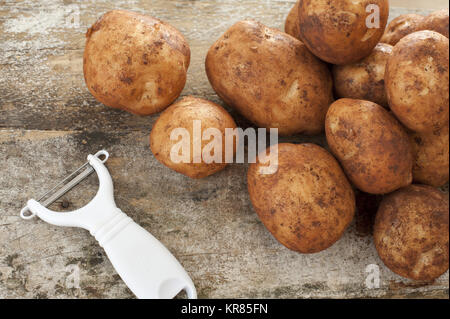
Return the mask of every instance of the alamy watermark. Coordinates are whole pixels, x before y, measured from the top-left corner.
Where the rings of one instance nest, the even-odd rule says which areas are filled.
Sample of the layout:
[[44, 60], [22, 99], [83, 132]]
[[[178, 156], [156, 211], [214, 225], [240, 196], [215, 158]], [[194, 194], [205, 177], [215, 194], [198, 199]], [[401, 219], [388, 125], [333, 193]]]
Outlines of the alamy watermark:
[[73, 5], [68, 5], [64, 7], [65, 15], [65, 27], [68, 28], [79, 28], [80, 26], [80, 7], [77, 5], [71, 4]]
[[365, 272], [367, 275], [365, 282], [365, 285], [367, 289], [379, 289], [380, 287], [380, 267], [375, 264], [371, 264], [366, 267]]
[[80, 269], [78, 265], [79, 264], [70, 264], [65, 269], [68, 274], [65, 281], [65, 285], [67, 289], [79, 289], [80, 287]]
[[[248, 163], [256, 163], [257, 159], [259, 163], [268, 165], [260, 167], [260, 173], [266, 175], [277, 173], [278, 167], [278, 128], [270, 128], [269, 137], [271, 148], [267, 147], [267, 128], [247, 128], [245, 131], [241, 128], [225, 128], [225, 134], [220, 130], [212, 127], [202, 130], [202, 124], [201, 120], [193, 120], [192, 137], [189, 130], [180, 127], [172, 130], [170, 134], [170, 140], [177, 142], [171, 147], [170, 158], [173, 163], [234, 163], [245, 163], [245, 140], [247, 140], [247, 145], [248, 155], [247, 159]], [[203, 142], [209, 142], [203, 146]]]
[[374, 4], [369, 4], [366, 8], [366, 13], [370, 13], [369, 14], [366, 18], [366, 24], [367, 28], [372, 29], [379, 29], [380, 27], [380, 8], [378, 5]]

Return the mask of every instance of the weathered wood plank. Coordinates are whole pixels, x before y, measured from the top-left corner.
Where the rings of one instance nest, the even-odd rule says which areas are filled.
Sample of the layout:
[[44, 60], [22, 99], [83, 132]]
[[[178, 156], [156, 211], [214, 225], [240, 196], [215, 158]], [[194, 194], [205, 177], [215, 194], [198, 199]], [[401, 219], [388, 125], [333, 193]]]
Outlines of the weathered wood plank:
[[[225, 30], [235, 22], [246, 18], [254, 18], [270, 26], [282, 29], [285, 17], [291, 6], [293, 1], [265, 1], [255, 0], [242, 2], [236, 0], [218, 1], [214, 0], [202, 1], [143, 1], [132, 4], [117, 2], [114, 6], [106, 1], [94, 2], [85, 2], [78, 6], [80, 11], [79, 26], [64, 23], [67, 16], [59, 1], [44, 1], [31, 7], [31, 1], [15, 2], [6, 1], [0, 12], [0, 41], [4, 50], [0, 55], [0, 128], [74, 130], [87, 130], [91, 131], [116, 129], [133, 130], [148, 130], [158, 116], [141, 117], [108, 108], [97, 102], [89, 93], [85, 86], [82, 71], [82, 60], [85, 31], [101, 14], [113, 8], [127, 8], [153, 15], [171, 23], [182, 31], [191, 46], [192, 60], [189, 70], [187, 84], [182, 94], [201, 96], [222, 104], [209, 85], [204, 69], [204, 59], [210, 46]], [[34, 23], [37, 27], [28, 29], [23, 27], [24, 22]], [[393, 9], [392, 16], [398, 15], [399, 10]], [[77, 5], [75, 1], [64, 1], [68, 4]], [[46, 23], [47, 18], [54, 22]], [[233, 116], [239, 117], [233, 111]], [[417, 12], [411, 8], [410, 12]]]
[[[2, 203], [0, 242], [0, 267], [3, 281], [0, 287], [0, 297], [132, 297], [124, 285], [115, 275], [111, 265], [93, 239], [83, 230], [53, 227], [37, 220], [29, 222], [22, 221], [17, 215], [24, 202], [85, 161], [84, 155], [107, 145], [112, 155], [108, 165], [115, 183], [116, 204], [163, 242], [180, 260], [192, 276], [202, 297], [307, 297], [400, 296], [445, 296], [448, 276], [442, 277], [433, 284], [416, 289], [414, 284], [399, 278], [383, 267], [375, 252], [370, 234], [358, 232], [356, 225], [365, 217], [360, 215], [341, 241], [326, 251], [312, 256], [293, 253], [277, 243], [258, 220], [251, 207], [246, 190], [246, 165], [232, 165], [216, 175], [199, 181], [190, 180], [171, 171], [159, 164], [150, 153], [146, 132], [108, 133], [90, 139], [85, 133], [48, 131], [16, 132], [0, 131], [0, 161], [8, 164], [0, 166], [0, 196]], [[96, 194], [96, 180], [92, 177], [85, 186], [77, 188], [65, 198], [70, 210], [83, 205]], [[365, 270], [368, 264], [380, 264], [382, 285], [380, 289], [369, 290], [365, 288]], [[81, 289], [66, 289], [65, 284], [69, 264], [80, 266]], [[61, 210], [60, 201], [52, 208]]]
[[[120, 207], [165, 244], [180, 260], [192, 276], [201, 297], [410, 297], [448, 297], [448, 273], [429, 286], [404, 280], [387, 270], [377, 256], [370, 235], [370, 216], [360, 213], [349, 231], [335, 246], [317, 255], [302, 255], [289, 251], [274, 240], [261, 224], [251, 208], [246, 189], [246, 165], [232, 165], [222, 172], [200, 181], [190, 180], [165, 168], [154, 159], [148, 147], [148, 134], [156, 117], [141, 117], [108, 108], [95, 101], [85, 87], [82, 72], [82, 57], [85, 30], [103, 13], [114, 8], [124, 8], [147, 13], [172, 23], [184, 33], [191, 46], [192, 60], [184, 95], [192, 94], [220, 102], [209, 85], [204, 70], [204, 58], [209, 47], [232, 23], [245, 18], [255, 18], [270, 26], [282, 28], [285, 17], [294, 1], [183, 0], [125, 1], [20, 1], [0, 0], [0, 161], [0, 231], [0, 298], [41, 297], [55, 298], [132, 297], [93, 238], [84, 230], [57, 228], [36, 220], [24, 222], [17, 215], [26, 201], [66, 175], [85, 161], [85, 156], [102, 148], [108, 149], [113, 157], [107, 163], [115, 183], [116, 202]], [[69, 210], [82, 206], [96, 193], [96, 179], [92, 177], [65, 197]], [[365, 289], [366, 267], [369, 263], [379, 265], [381, 273], [381, 289]], [[69, 5], [80, 9], [80, 25], [65, 24]], [[73, 271], [73, 264], [80, 268], [80, 288], [68, 288], [66, 282]], [[298, 136], [283, 141], [307, 141], [325, 145], [324, 137], [307, 138]], [[427, 12], [431, 10], [400, 9], [392, 8], [391, 18], [403, 12]], [[249, 124], [233, 113], [242, 127]], [[62, 210], [62, 199], [52, 208]]]

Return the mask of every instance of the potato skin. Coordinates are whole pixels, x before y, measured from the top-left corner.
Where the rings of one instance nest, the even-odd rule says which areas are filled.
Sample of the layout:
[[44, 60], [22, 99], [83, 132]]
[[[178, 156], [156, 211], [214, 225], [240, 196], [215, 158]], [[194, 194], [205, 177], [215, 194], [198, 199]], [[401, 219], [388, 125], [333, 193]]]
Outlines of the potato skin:
[[417, 14], [404, 14], [397, 17], [390, 22], [387, 27], [380, 41], [380, 42], [388, 44], [395, 46], [401, 39], [407, 35], [420, 30], [420, 26], [425, 17], [421, 15]]
[[441, 187], [449, 181], [449, 126], [447, 125], [441, 129], [428, 133], [417, 133], [411, 132], [410, 134], [413, 145], [413, 149], [415, 157], [415, 161], [413, 171], [413, 178], [415, 182], [436, 187]]
[[384, 82], [385, 68], [388, 58], [392, 54], [393, 46], [379, 42], [370, 55], [362, 60], [355, 63], [339, 66], [337, 65], [333, 66], [333, 75], [336, 95], [340, 98], [348, 98], [366, 100], [373, 102], [388, 108], [388, 104]]
[[259, 127], [272, 128], [279, 128], [279, 135], [289, 135], [300, 133], [315, 135], [323, 131], [326, 111], [333, 100], [331, 74], [326, 64], [314, 57], [300, 41], [281, 31], [269, 28], [255, 21], [241, 21], [232, 26], [209, 50], [206, 60], [206, 71], [210, 82], [215, 91], [226, 103], [234, 108], [249, 120]]
[[[222, 170], [226, 167], [225, 156], [225, 129], [230, 128], [235, 129], [236, 125], [233, 119], [225, 109], [215, 103], [202, 99], [188, 96], [168, 107], [160, 116], [153, 126], [150, 136], [150, 147], [156, 159], [169, 168], [177, 172], [194, 179], [198, 179], [206, 177]], [[223, 158], [222, 163], [205, 163], [202, 157], [201, 163], [194, 163], [193, 144], [193, 120], [201, 120], [202, 135], [206, 129], [211, 128], [219, 129], [222, 133], [222, 156]], [[171, 159], [170, 155], [173, 145], [181, 140], [174, 141], [170, 139], [171, 133], [174, 128], [185, 128], [190, 134], [191, 142], [190, 159], [190, 163], [174, 163]], [[211, 140], [202, 142], [202, 150]]]
[[382, 202], [376, 216], [374, 231], [374, 239], [376, 248], [380, 257], [387, 267], [397, 274], [406, 278], [423, 281], [431, 281], [437, 278], [447, 271], [449, 266], [449, 205], [448, 196], [430, 186], [418, 185], [411, 185], [387, 196]]
[[290, 11], [286, 19], [285, 24], [285, 32], [290, 35], [300, 40], [299, 18], [298, 13], [299, 15], [299, 8], [298, 10], [300, 0], [298, 0], [294, 6]]
[[[389, 11], [389, 4], [388, 0], [302, 0], [299, 5], [299, 26], [301, 39], [313, 54], [325, 61], [337, 65], [353, 63], [369, 55], [382, 36], [388, 19]], [[366, 22], [366, 18], [371, 14], [366, 12], [367, 5], [377, 5], [380, 9], [380, 28], [368, 28]]]
[[449, 8], [436, 11], [425, 17], [420, 26], [419, 25], [419, 30], [429, 30], [437, 32], [449, 38]]
[[265, 226], [280, 243], [292, 250], [302, 253], [316, 253], [329, 247], [339, 240], [347, 227], [353, 219], [355, 208], [355, 199], [353, 190], [338, 163], [331, 154], [324, 149], [314, 144], [305, 144], [297, 145], [284, 143], [278, 145], [278, 171], [271, 175], [260, 174], [260, 168], [266, 166], [258, 162], [250, 165], [248, 173], [248, 189], [251, 201], [256, 212]]
[[180, 32], [168, 24], [152, 17], [124, 10], [114, 10], [106, 13], [88, 30], [83, 62], [84, 75], [86, 84], [89, 90], [96, 99], [108, 106], [125, 110], [132, 113], [142, 115], [149, 115], [159, 112], [168, 106], [179, 96], [185, 85], [187, 71], [190, 61], [190, 48]]
[[410, 129], [417, 132], [429, 132], [437, 130], [447, 124], [449, 119], [449, 39], [434, 31], [419, 31], [402, 38], [394, 48], [393, 52], [387, 63], [385, 75], [385, 85], [390, 108], [401, 122]]
[[331, 105], [326, 118], [326, 137], [330, 148], [341, 164], [347, 176], [359, 190], [372, 194], [386, 194], [412, 183], [412, 172], [413, 160], [412, 147], [408, 135], [399, 122], [382, 107], [374, 103], [367, 101], [348, 99], [340, 99]]

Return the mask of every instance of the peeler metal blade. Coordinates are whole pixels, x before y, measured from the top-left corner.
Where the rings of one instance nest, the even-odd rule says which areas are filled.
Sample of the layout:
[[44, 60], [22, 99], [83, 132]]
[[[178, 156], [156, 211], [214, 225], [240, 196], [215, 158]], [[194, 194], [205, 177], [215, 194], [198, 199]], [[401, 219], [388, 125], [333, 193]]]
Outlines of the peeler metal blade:
[[[38, 202], [45, 207], [48, 207], [72, 189], [88, 177], [94, 172], [94, 168], [87, 162], [81, 166], [48, 191], [39, 197]], [[30, 211], [28, 207], [24, 207], [20, 213], [20, 216], [24, 219], [30, 219], [36, 215]], [[109, 157], [109, 152], [102, 150], [93, 155], [99, 158], [103, 155], [102, 163], [105, 163]]]

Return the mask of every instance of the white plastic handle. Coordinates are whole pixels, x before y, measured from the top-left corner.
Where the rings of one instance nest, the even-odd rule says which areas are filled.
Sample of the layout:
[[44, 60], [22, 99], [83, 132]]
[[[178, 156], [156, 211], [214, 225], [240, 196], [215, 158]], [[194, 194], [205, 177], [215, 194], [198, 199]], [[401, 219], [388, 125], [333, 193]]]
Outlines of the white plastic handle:
[[113, 196], [113, 185], [111, 177], [102, 160], [96, 156], [88, 155], [88, 161], [95, 170], [99, 179], [99, 189], [93, 200], [85, 206], [73, 212], [60, 213], [49, 210], [33, 199], [29, 200], [26, 207], [21, 211], [29, 210], [32, 216], [36, 215], [43, 220], [51, 224], [59, 226], [80, 227], [89, 230], [103, 248], [117, 272], [135, 295], [141, 299], [166, 299], [175, 297], [180, 291], [185, 290], [188, 298], [193, 299], [197, 297], [195, 286], [187, 273], [175, 257], [171, 254], [167, 248], [148, 232], [137, 224], [128, 216], [116, 207]]
[[196, 298], [196, 291], [194, 285], [188, 275], [172, 254], [156, 239], [144, 229], [135, 223], [131, 221], [125, 228], [112, 238], [102, 245], [116, 270], [127, 285], [138, 298], [147, 299], [151, 299], [160, 298], [167, 299], [175, 297], [180, 291], [185, 290], [187, 295], [190, 299]]

